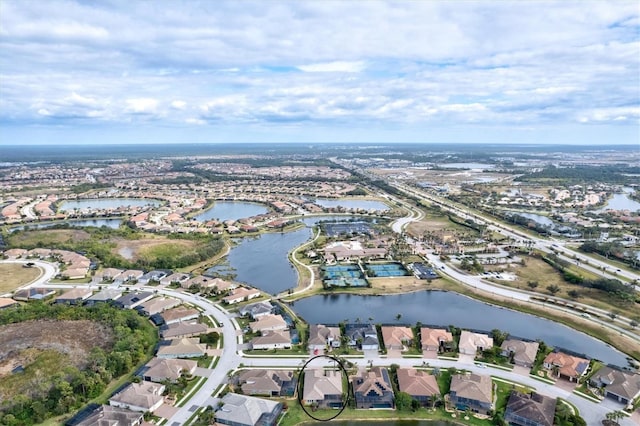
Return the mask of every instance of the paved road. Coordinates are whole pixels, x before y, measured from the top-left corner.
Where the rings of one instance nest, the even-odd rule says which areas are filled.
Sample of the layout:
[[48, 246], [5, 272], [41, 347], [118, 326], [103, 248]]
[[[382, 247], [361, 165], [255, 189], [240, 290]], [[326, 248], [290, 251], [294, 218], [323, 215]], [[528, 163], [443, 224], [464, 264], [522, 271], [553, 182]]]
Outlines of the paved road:
[[[469, 275], [445, 265], [438, 256], [426, 252], [423, 254], [441, 273], [449, 276], [462, 284], [508, 298], [521, 301], [532, 302], [531, 297], [534, 293], [506, 288], [484, 280], [477, 276]], [[618, 315], [612, 323], [596, 318], [589, 318], [589, 320], [632, 338], [640, 342], [640, 336], [637, 332], [624, 329], [620, 325], [628, 325], [631, 319]], [[392, 229], [396, 232], [401, 232], [410, 221], [420, 220], [421, 216], [414, 212], [398, 220], [392, 224]], [[559, 248], [558, 243], [540, 239], [532, 239], [534, 247], [550, 253]], [[489, 230], [494, 230], [515, 240], [523, 240], [523, 237], [512, 230], [493, 223], [488, 226]], [[481, 220], [476, 216], [462, 211], [455, 207], [450, 209], [464, 219]], [[567, 301], [575, 305], [587, 307], [589, 312], [596, 313], [603, 316], [610, 314], [603, 310], [586, 305], [582, 305], [573, 301]], [[424, 196], [421, 192], [402, 186], [398, 187], [416, 196]], [[572, 313], [576, 313], [561, 306], [547, 304], [547, 306], [556, 310]], [[608, 277], [607, 273], [591, 268], [603, 276]], [[433, 196], [425, 193], [425, 197], [433, 201]], [[410, 205], [404, 204], [407, 209], [413, 210]], [[557, 296], [557, 300], [565, 300]], [[573, 259], [564, 258], [569, 262]]]
[[207, 401], [212, 394], [221, 383], [226, 383], [227, 373], [235, 369], [239, 366], [241, 359], [238, 355], [238, 342], [235, 328], [227, 312], [220, 307], [213, 305], [207, 300], [189, 293], [185, 293], [164, 289], [158, 289], [154, 287], [142, 287], [146, 290], [151, 291], [156, 291], [160, 294], [177, 298], [200, 307], [204, 312], [204, 314], [215, 318], [216, 322], [222, 325], [223, 343], [223, 351], [216, 366], [207, 378], [205, 384], [191, 397], [189, 401], [174, 414], [169, 420], [168, 424], [173, 426], [183, 425], [193, 413], [193, 406], [199, 407], [207, 405]]
[[21, 215], [25, 216], [27, 220], [31, 221], [37, 219], [37, 217], [33, 209], [33, 207], [39, 202], [36, 200], [23, 206], [20, 210]]
[[320, 231], [319, 228], [316, 234], [313, 239], [298, 247], [292, 252], [291, 259], [299, 266], [307, 269], [310, 275], [310, 280], [308, 285], [301, 290], [295, 291], [290, 294], [283, 295], [283, 297], [290, 296], [305, 292], [309, 290], [313, 287], [315, 280], [315, 274], [313, 268], [299, 261], [296, 256], [299, 250], [307, 246], [316, 240], [317, 240], [320, 235]]
[[[606, 414], [610, 411], [621, 409], [621, 405], [611, 401], [604, 401], [600, 404], [596, 404], [576, 395], [571, 392], [554, 385], [547, 384], [534, 379], [529, 376], [490, 367], [481, 367], [473, 363], [464, 363], [464, 361], [452, 361], [436, 359], [425, 360], [418, 358], [382, 358], [378, 356], [372, 359], [356, 358], [347, 358], [360, 368], [366, 368], [371, 360], [375, 366], [388, 366], [392, 364], [396, 364], [402, 367], [409, 367], [422, 366], [424, 361], [431, 367], [447, 368], [452, 367], [468, 370], [475, 373], [495, 376], [534, 388], [540, 393], [555, 398], [559, 397], [569, 401], [577, 407], [581, 415], [586, 421], [588, 425], [596, 425], [601, 424], [601, 420], [605, 419]], [[246, 367], [275, 367], [299, 369], [307, 359], [242, 357], [242, 362]], [[635, 424], [633, 420], [626, 418], [620, 421], [620, 426], [631, 426]], [[317, 360], [318, 365], [330, 366], [334, 364], [328, 359], [324, 361]]]
[[[533, 241], [536, 248], [543, 249], [544, 251], [551, 252], [553, 248], [559, 248], [564, 244], [561, 242], [548, 240], [538, 237], [526, 234], [515, 228], [512, 228], [502, 223], [492, 219], [475, 213], [466, 208], [463, 208], [454, 204], [450, 201], [439, 197], [427, 192], [416, 189], [403, 184], [392, 184], [397, 188], [414, 196], [426, 199], [438, 205], [444, 209], [455, 213], [464, 219], [471, 219], [477, 222], [490, 225], [489, 229], [500, 233], [516, 241], [521, 241], [528, 240]], [[596, 266], [591, 271], [603, 277], [612, 278], [625, 279], [631, 282], [635, 281], [640, 282], [640, 274], [624, 270], [618, 270], [606, 262], [601, 260], [589, 258], [576, 251], [566, 247], [560, 248], [567, 256], [571, 257], [576, 256], [583, 259], [588, 259], [589, 263]], [[615, 275], [611, 274], [615, 271]]]

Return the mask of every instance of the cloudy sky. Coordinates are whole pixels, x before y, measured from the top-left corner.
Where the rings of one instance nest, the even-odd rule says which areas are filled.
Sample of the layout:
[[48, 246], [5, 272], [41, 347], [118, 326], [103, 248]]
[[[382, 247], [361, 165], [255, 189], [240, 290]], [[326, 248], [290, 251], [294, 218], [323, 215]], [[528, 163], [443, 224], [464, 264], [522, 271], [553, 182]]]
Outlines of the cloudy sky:
[[0, 143], [297, 142], [471, 142], [605, 144], [640, 144], [640, 7], [638, 1], [520, 1], [310, 1], [83, 1], [1, 0], [0, 5]]

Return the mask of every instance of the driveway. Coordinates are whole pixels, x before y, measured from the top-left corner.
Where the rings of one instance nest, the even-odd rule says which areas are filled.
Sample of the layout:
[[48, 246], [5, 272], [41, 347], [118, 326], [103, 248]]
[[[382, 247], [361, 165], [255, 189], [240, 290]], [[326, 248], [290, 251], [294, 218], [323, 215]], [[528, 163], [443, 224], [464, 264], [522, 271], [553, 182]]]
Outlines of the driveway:
[[401, 350], [398, 350], [390, 349], [388, 350], [387, 351], [387, 358], [402, 358], [402, 354]]

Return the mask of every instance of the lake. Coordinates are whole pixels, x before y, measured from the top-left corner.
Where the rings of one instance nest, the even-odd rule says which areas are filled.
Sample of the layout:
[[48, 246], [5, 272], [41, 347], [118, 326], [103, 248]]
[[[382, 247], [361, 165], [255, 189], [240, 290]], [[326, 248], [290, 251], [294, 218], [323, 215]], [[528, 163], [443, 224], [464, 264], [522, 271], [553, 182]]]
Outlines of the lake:
[[609, 209], [616, 210], [621, 210], [640, 211], [640, 203], [628, 197], [627, 193], [619, 193], [613, 195], [607, 202], [603, 208], [597, 211], [604, 211]]
[[351, 209], [378, 210], [384, 211], [390, 208], [384, 203], [380, 201], [373, 200], [353, 199], [323, 199], [319, 198], [315, 199], [314, 203], [326, 208], [332, 208], [341, 207]]
[[297, 271], [290, 262], [287, 255], [292, 250], [310, 239], [312, 231], [308, 228], [303, 228], [292, 232], [284, 233], [271, 233], [263, 234], [257, 237], [245, 238], [237, 245], [232, 247], [227, 257], [228, 269], [223, 265], [213, 267], [208, 270], [208, 274], [232, 272], [236, 274], [235, 280], [246, 283], [268, 293], [275, 295], [288, 289], [296, 287], [298, 279]]
[[111, 218], [105, 219], [86, 219], [80, 220], [58, 221], [52, 222], [32, 223], [25, 225], [18, 226], [10, 228], [10, 232], [13, 232], [17, 230], [21, 230], [27, 227], [30, 229], [42, 229], [49, 228], [60, 225], [68, 225], [71, 227], [100, 227], [105, 226], [112, 229], [118, 229], [122, 221], [121, 219]]
[[90, 209], [94, 210], [117, 209], [123, 207], [132, 207], [157, 206], [161, 204], [161, 201], [153, 199], [127, 198], [102, 198], [100, 199], [86, 199], [62, 201], [59, 205], [58, 210], [61, 211], [86, 210]]
[[[373, 322], [379, 324], [414, 324], [419, 321], [426, 325], [445, 326], [452, 325], [463, 328], [488, 331], [496, 328], [508, 332], [512, 335], [532, 340], [540, 339], [552, 346], [563, 348], [579, 353], [583, 353], [605, 362], [623, 366], [627, 365], [626, 356], [602, 342], [587, 335], [555, 322], [481, 302], [452, 292], [434, 291], [423, 291], [415, 293], [380, 296], [370, 296], [347, 294], [318, 295], [296, 301], [291, 305], [293, 310], [310, 323], [336, 324], [345, 320], [354, 323], [357, 317], [363, 322], [368, 322], [369, 317], [373, 317]], [[401, 320], [396, 320], [397, 313], [402, 315]]]
[[201, 213], [195, 216], [195, 219], [201, 222], [205, 222], [212, 219], [216, 219], [220, 221], [235, 220], [254, 216], [267, 213], [268, 211], [267, 207], [261, 204], [248, 202], [224, 201], [216, 201], [212, 207]]

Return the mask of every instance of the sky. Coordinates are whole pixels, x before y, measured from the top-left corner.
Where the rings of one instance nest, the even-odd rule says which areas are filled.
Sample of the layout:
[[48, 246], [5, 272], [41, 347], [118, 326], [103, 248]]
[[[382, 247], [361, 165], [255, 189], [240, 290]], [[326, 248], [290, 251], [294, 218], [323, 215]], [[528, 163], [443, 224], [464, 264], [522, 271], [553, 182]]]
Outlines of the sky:
[[639, 1], [375, 1], [298, 0], [294, 1], [84, 1], [0, 0], [0, 144], [62, 144], [236, 142], [382, 142], [601, 144], [640, 144], [640, 5]]

